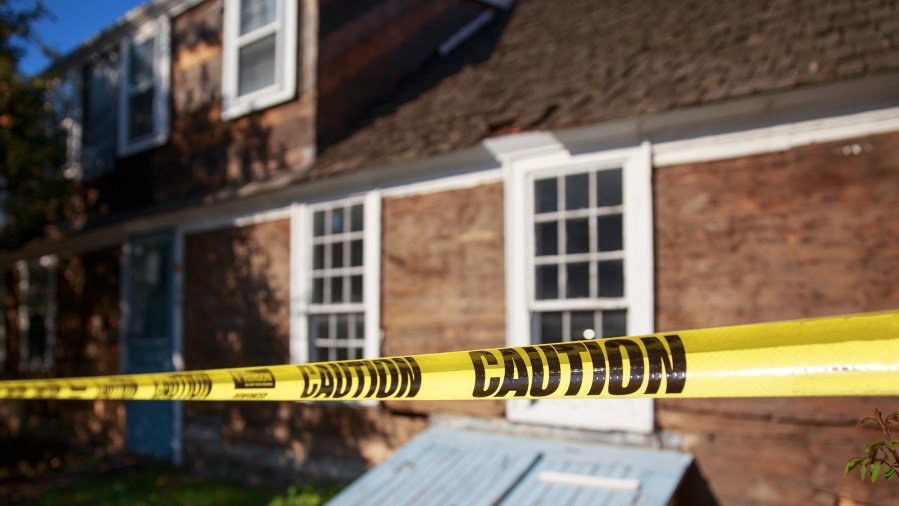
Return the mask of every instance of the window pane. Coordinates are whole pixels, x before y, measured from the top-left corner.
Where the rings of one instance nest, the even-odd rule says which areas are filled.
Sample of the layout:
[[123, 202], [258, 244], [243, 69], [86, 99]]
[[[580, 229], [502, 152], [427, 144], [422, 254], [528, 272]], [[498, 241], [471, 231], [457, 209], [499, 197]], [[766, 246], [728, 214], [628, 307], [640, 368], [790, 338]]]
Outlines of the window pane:
[[313, 248], [313, 269], [324, 269], [324, 255], [325, 245], [315, 245]]
[[622, 205], [622, 173], [621, 169], [614, 169], [612, 170], [603, 170], [596, 173], [597, 195], [597, 205], [601, 207], [604, 206]]
[[333, 360], [331, 354], [332, 350], [328, 347], [320, 346], [316, 348], [317, 355], [313, 361], [325, 362], [323, 361], [329, 361]]
[[127, 118], [128, 140], [135, 140], [153, 133], [155, 93], [152, 87], [145, 91], [132, 94], [128, 99], [128, 105], [129, 109]]
[[594, 312], [590, 311], [589, 312], [579, 311], [570, 313], [570, 340], [592, 339], [599, 336], [596, 333], [594, 317]]
[[244, 95], [271, 85], [275, 83], [275, 35], [271, 35], [241, 47], [239, 51], [238, 62], [238, 95]]
[[314, 315], [310, 317], [310, 338], [314, 340], [319, 339], [326, 339], [330, 337], [329, 332], [329, 316], [325, 315]]
[[576, 263], [571, 263], [567, 264], [566, 298], [582, 298], [590, 296], [589, 289], [590, 284], [589, 267], [589, 263], [585, 262], [580, 262]]
[[139, 44], [130, 44], [129, 50], [128, 73], [128, 85], [133, 90], [145, 90], [153, 87], [154, 38], [151, 38]]
[[535, 328], [539, 330], [539, 335], [535, 336], [534, 343], [553, 343], [560, 342], [564, 340], [562, 329], [563, 321], [562, 312], [542, 312], [535, 315], [537, 320]]
[[324, 296], [323, 292], [324, 287], [324, 283], [322, 278], [313, 278], [312, 303], [324, 303]]
[[276, 9], [275, 0], [241, 0], [240, 25], [240, 34], [242, 35], [251, 31], [269, 24], [276, 19]]
[[554, 255], [558, 254], [558, 244], [557, 221], [541, 223], [535, 224], [535, 248], [537, 256]]
[[565, 208], [569, 210], [589, 208], [589, 174], [582, 174], [573, 175], [565, 177]]
[[137, 339], [156, 339], [168, 335], [169, 315], [168, 301], [171, 284], [171, 254], [170, 241], [164, 239], [141, 241], [132, 250], [130, 275], [131, 279], [131, 289], [128, 303], [131, 310], [131, 318], [129, 318], [129, 335]]
[[89, 177], [101, 174], [114, 168], [116, 159], [116, 136], [112, 134], [117, 128], [118, 112], [117, 101], [109, 98], [117, 96], [119, 78], [117, 53], [108, 53], [103, 55], [95, 62], [86, 67], [83, 78], [83, 114], [81, 159], [84, 176]]
[[344, 314], [340, 314], [335, 317], [337, 318], [336, 335], [332, 337], [339, 339], [349, 339], [349, 328], [348, 315]]
[[331, 278], [330, 282], [331, 290], [331, 296], [330, 303], [340, 303], [344, 301], [343, 292], [343, 277], [339, 276]]
[[558, 265], [544, 265], [536, 267], [536, 299], [558, 299]]
[[623, 249], [622, 222], [622, 215], [616, 214], [617, 215], [600, 216], [597, 221], [599, 244], [599, 251], [617, 251]]
[[350, 266], [359, 266], [363, 265], [363, 240], [355, 240], [350, 243]]
[[554, 212], [558, 210], [557, 179], [553, 178], [535, 181], [535, 207], [536, 213]]
[[331, 268], [340, 268], [344, 266], [344, 253], [343, 255], [344, 243], [342, 242], [339, 242], [331, 244]]
[[338, 234], [344, 232], [344, 210], [341, 208], [331, 210], [331, 216], [330, 233], [334, 234]]
[[[359, 313], [356, 314], [354, 319], [355, 333], [355, 339], [362, 339], [365, 337], [364, 320], [364, 314]], [[361, 354], [358, 356], [361, 357]]]
[[335, 360], [346, 360], [350, 359], [348, 349], [344, 346], [339, 346], [335, 348]]
[[363, 287], [362, 276], [356, 275], [351, 277], [351, 302], [362, 302], [363, 298]]
[[47, 341], [48, 337], [45, 322], [45, 317], [41, 308], [33, 308], [40, 312], [29, 315], [28, 324], [27, 345], [27, 349], [29, 360], [34, 361], [43, 361], [47, 348]]
[[363, 205], [354, 205], [351, 209], [351, 231], [362, 231], [364, 222], [363, 217]]
[[623, 260], [613, 260], [611, 261], [603, 261], [599, 262], [599, 297], [622, 297], [624, 294], [623, 266]]
[[566, 254], [586, 253], [589, 252], [589, 222], [585, 217], [580, 219], [572, 219], [566, 220]]
[[316, 211], [313, 216], [313, 231], [315, 236], [323, 236], [325, 232], [325, 225], [324, 227], [325, 219], [325, 215], [324, 211]]
[[619, 337], [627, 335], [626, 322], [626, 310], [602, 311], [602, 337]]

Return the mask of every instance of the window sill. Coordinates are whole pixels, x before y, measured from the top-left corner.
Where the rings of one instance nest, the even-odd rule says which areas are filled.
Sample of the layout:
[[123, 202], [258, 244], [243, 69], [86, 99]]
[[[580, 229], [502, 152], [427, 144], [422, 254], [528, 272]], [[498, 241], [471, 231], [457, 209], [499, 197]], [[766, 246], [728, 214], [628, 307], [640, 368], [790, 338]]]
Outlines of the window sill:
[[267, 90], [260, 90], [243, 97], [233, 99], [229, 104], [223, 104], [221, 117], [223, 121], [228, 121], [284, 103], [294, 99], [296, 95], [295, 91], [295, 87], [288, 87], [283, 89]]

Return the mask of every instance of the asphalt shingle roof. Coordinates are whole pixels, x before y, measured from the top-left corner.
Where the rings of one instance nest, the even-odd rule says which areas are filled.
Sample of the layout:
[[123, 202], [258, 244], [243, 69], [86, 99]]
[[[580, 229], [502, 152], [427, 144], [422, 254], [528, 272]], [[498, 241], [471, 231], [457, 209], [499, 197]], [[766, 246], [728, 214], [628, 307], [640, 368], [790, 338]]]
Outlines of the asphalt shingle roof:
[[602, 0], [520, 0], [512, 11], [503, 13], [446, 58], [436, 58], [408, 81], [391, 98], [371, 111], [348, 137], [323, 149], [309, 176], [318, 177], [436, 155], [471, 146], [488, 137], [525, 130], [560, 129], [810, 85], [855, 78], [899, 69], [899, 3], [895, 0]]

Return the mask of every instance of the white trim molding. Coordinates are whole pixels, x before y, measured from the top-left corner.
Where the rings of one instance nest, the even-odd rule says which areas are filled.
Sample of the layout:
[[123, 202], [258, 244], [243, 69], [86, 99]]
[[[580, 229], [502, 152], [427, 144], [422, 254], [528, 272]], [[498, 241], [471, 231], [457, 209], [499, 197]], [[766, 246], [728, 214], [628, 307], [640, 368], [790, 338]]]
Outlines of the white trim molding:
[[[170, 24], [168, 17], [164, 15], [142, 26], [131, 36], [123, 38], [120, 45], [120, 74], [118, 137], [118, 153], [120, 157], [131, 155], [155, 146], [162, 145], [167, 140], [169, 132], [169, 98], [171, 57]], [[152, 105], [152, 127], [149, 132], [139, 137], [131, 136], [129, 130], [129, 120], [133, 115], [131, 108], [131, 99], [135, 94], [144, 93], [152, 89], [153, 100]], [[132, 67], [132, 48], [149, 43], [152, 43], [152, 78], [150, 82], [131, 83]]]
[[[16, 268], [18, 279], [19, 304], [18, 309], [18, 327], [20, 339], [20, 350], [19, 371], [38, 372], [51, 370], [54, 365], [56, 340], [57, 336], [57, 284], [56, 279], [58, 259], [55, 255], [46, 255], [39, 258], [26, 261], [20, 261], [16, 263]], [[43, 327], [44, 331], [43, 356], [32, 356], [30, 348], [30, 335], [33, 313], [42, 314], [43, 319], [39, 320]], [[38, 288], [44, 291], [38, 298], [43, 300], [43, 307], [35, 308], [31, 303], [35, 282], [32, 275], [38, 269], [44, 270], [44, 277], [45, 285]]]
[[[349, 328], [346, 336], [327, 336], [331, 340], [346, 341], [348, 346], [361, 342], [360, 355], [354, 358], [376, 358], [380, 356], [381, 342], [380, 313], [381, 223], [381, 194], [379, 190], [371, 190], [363, 194], [314, 203], [295, 203], [291, 208], [290, 269], [290, 312], [291, 316], [290, 335], [290, 358], [292, 363], [307, 363], [315, 358], [311, 343], [310, 321], [314, 315], [364, 314], [363, 336], [348, 337], [358, 331]], [[331, 210], [341, 210], [344, 222], [342, 232], [335, 232], [337, 239], [316, 235], [314, 221], [316, 214], [324, 212], [321, 216], [330, 216]], [[352, 291], [352, 278], [361, 274], [362, 284], [362, 300], [354, 303], [349, 296], [332, 303], [327, 295], [331, 279], [342, 279], [342, 291], [349, 295]], [[342, 247], [343, 265], [332, 267], [325, 243]], [[362, 240], [362, 266], [351, 266], [352, 251], [351, 243]], [[362, 230], [352, 230], [350, 210], [361, 206]], [[322, 281], [320, 302], [315, 302], [314, 271]], [[313, 253], [317, 244], [321, 248], [318, 257]], [[314, 266], [315, 258], [319, 258], [320, 265]], [[330, 225], [325, 219], [323, 226]]]
[[[648, 142], [636, 147], [573, 156], [549, 132], [494, 140], [489, 147], [504, 163], [505, 183], [505, 202], [507, 329], [507, 346], [533, 345], [533, 312], [538, 306], [544, 309], [557, 302], [560, 310], [585, 309], [589, 310], [626, 309], [627, 334], [651, 333], [654, 329], [653, 251], [650, 146]], [[533, 229], [533, 189], [535, 177], [556, 177], [613, 168], [622, 168], [624, 283], [624, 296], [606, 300], [591, 298], [573, 301], [537, 301], [534, 286], [535, 251]], [[647, 399], [608, 400], [544, 401], [507, 401], [507, 416], [511, 421], [645, 434], [654, 430], [653, 402]]]
[[[297, 35], [298, 17], [297, 2], [292, 0], [272, 0], [275, 10], [274, 19], [264, 25], [250, 29], [245, 33], [241, 33], [242, 0], [225, 0], [223, 44], [222, 105], [222, 120], [229, 120], [291, 100], [296, 96], [297, 80]], [[244, 93], [240, 91], [240, 68], [241, 64], [239, 56], [241, 49], [270, 37], [274, 37], [274, 75], [272, 84]]]
[[812, 120], [787, 123], [761, 128], [751, 129], [730, 133], [713, 134], [681, 140], [659, 143], [652, 146], [654, 167], [714, 161], [788, 150], [806, 145], [850, 139], [891, 132], [899, 131], [899, 106], [878, 110]]

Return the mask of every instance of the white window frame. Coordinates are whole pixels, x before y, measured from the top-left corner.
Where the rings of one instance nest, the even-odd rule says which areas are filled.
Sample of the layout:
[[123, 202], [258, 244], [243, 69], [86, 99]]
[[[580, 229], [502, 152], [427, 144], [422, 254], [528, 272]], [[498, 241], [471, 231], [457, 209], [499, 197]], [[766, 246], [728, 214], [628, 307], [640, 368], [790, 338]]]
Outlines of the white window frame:
[[[504, 168], [506, 209], [507, 321], [507, 346], [531, 345], [532, 310], [627, 309], [627, 335], [649, 334], [654, 331], [653, 241], [652, 228], [651, 149], [647, 141], [640, 147], [572, 155], [559, 143], [544, 149], [526, 149], [502, 156]], [[625, 297], [610, 300], [590, 299], [567, 301], [536, 301], [534, 283], [534, 220], [532, 197], [534, 180], [541, 177], [559, 176], [615, 167], [622, 167]], [[654, 430], [653, 403], [651, 399], [507, 401], [507, 416], [511, 421], [609, 431], [622, 431], [634, 433], [650, 433]]]
[[[135, 33], [121, 41], [120, 48], [118, 141], [118, 153], [120, 157], [131, 155], [166, 142], [169, 134], [169, 111], [168, 102], [169, 98], [171, 66], [170, 22], [167, 16], [161, 16], [154, 21], [143, 25]], [[132, 91], [128, 82], [130, 66], [130, 45], [143, 43], [152, 38], [154, 40], [153, 75], [154, 103], [152, 133], [137, 139], [129, 140], [128, 131], [128, 119], [130, 112], [129, 99]]]
[[[350, 312], [365, 313], [363, 358], [372, 359], [380, 357], [381, 337], [380, 316], [381, 220], [381, 195], [379, 190], [372, 190], [361, 196], [349, 197], [311, 204], [305, 203], [293, 204], [291, 211], [291, 332], [290, 354], [292, 363], [309, 363], [311, 355], [309, 336], [309, 318], [315, 314], [338, 312]], [[315, 211], [343, 205], [363, 204], [363, 303], [325, 304], [312, 304], [312, 278], [313, 226], [312, 222]]]
[[[57, 290], [56, 282], [57, 260], [56, 255], [46, 255], [38, 259], [27, 261], [23, 260], [16, 263], [18, 279], [19, 307], [18, 305], [19, 365], [19, 372], [35, 372], [48, 371], [53, 367], [57, 328], [56, 320], [57, 306], [56, 298]], [[28, 337], [31, 309], [28, 305], [28, 293], [30, 289], [30, 268], [43, 268], [47, 270], [47, 292], [46, 296], [47, 306], [44, 310], [44, 324], [46, 332], [46, 347], [43, 357], [30, 357]]]
[[8, 335], [7, 327], [8, 323], [6, 317], [6, 298], [8, 294], [6, 278], [6, 268], [0, 268], [0, 289], [0, 311], [3, 311], [0, 315], [0, 373], [5, 370], [7, 359]]
[[[222, 103], [222, 120], [229, 120], [291, 100], [296, 95], [297, 49], [297, 34], [298, 0], [275, 0], [276, 8], [276, 21], [271, 25], [254, 30], [244, 35], [240, 35], [240, 0], [225, 0], [223, 50]], [[270, 86], [239, 96], [238, 82], [239, 78], [239, 64], [238, 57], [241, 47], [272, 34], [276, 33], [275, 54], [275, 82]]]

